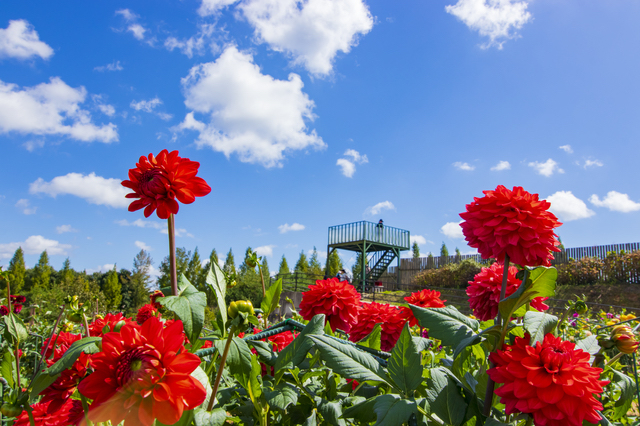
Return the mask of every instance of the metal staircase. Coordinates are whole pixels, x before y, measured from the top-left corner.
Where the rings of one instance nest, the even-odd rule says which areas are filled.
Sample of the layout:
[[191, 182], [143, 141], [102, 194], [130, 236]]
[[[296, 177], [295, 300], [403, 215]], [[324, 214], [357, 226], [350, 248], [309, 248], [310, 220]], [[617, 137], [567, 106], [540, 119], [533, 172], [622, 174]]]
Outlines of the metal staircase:
[[374, 252], [367, 260], [367, 264], [370, 268], [367, 272], [366, 277], [366, 281], [371, 283], [378, 281], [387, 268], [392, 262], [396, 258], [396, 254], [391, 250], [386, 250], [384, 251]]

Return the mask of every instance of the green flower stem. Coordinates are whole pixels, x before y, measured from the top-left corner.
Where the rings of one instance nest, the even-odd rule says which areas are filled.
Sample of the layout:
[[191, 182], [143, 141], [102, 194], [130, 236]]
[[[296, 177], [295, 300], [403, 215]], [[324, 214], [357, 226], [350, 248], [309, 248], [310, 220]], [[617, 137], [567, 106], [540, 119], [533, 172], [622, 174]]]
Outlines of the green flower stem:
[[531, 426], [533, 421], [533, 417], [529, 416], [525, 424], [525, 426]]
[[[489, 416], [491, 411], [495, 386], [495, 384], [491, 377], [488, 377], [483, 410], [485, 416]], [[500, 296], [500, 301], [504, 300], [506, 293], [506, 289], [508, 281], [508, 273], [510, 260], [508, 254], [505, 254], [504, 263], [503, 277]], [[505, 318], [500, 339], [493, 352], [501, 349], [506, 335], [507, 326], [509, 322], [509, 318]], [[502, 319], [500, 311], [499, 309], [495, 324], [501, 324]], [[495, 364], [490, 360], [490, 368], [494, 368]]]
[[620, 359], [624, 354], [623, 352], [620, 352], [617, 354], [608, 361], [604, 363], [606, 364], [604, 365], [609, 365], [614, 363], [616, 361]]
[[90, 332], [88, 322], [88, 320], [84, 312], [83, 311], [82, 317], [83, 315], [83, 323], [85, 330], [85, 337], [90, 337]]
[[[263, 298], [266, 297], [266, 291], [263, 273], [260, 263], [258, 262], [257, 264], [260, 274], [261, 281], [263, 294]], [[270, 313], [263, 312], [263, 321], [265, 330], [268, 327], [267, 318], [269, 314]]]
[[88, 413], [89, 409], [86, 397], [84, 395], [80, 394], [84, 415], [86, 426], [91, 426], [94, 424], [89, 420], [88, 416]]
[[175, 233], [175, 219], [173, 214], [170, 214], [167, 220], [168, 222], [168, 230], [170, 254], [170, 267], [171, 283], [172, 291], [174, 296], [178, 296], [177, 276], [176, 263]]
[[[35, 369], [31, 380], [33, 380], [39, 371], [42, 361], [45, 357], [46, 351], [52, 340], [61, 318], [64, 313], [65, 309], [64, 303], [61, 307], [60, 312], [52, 329], [51, 333], [49, 337], [46, 341], [45, 348], [45, 352], [42, 353], [36, 368]], [[57, 340], [57, 335], [56, 338]]]
[[35, 421], [33, 416], [31, 407], [30, 406], [25, 410], [27, 411], [30, 424], [30, 426], [35, 426]]
[[216, 397], [217, 392], [222, 375], [227, 356], [229, 351], [232, 340], [235, 334], [235, 326], [232, 326], [226, 342], [226, 344], [222, 356], [220, 360], [220, 364], [214, 384], [210, 400], [208, 406], [207, 411], [212, 411]]
[[634, 351], [632, 355], [633, 361], [633, 368], [636, 384], [636, 389], [637, 401], [640, 405], [640, 387], [638, 379], [638, 374], [637, 361], [636, 352]]
[[11, 300], [10, 283], [8, 277], [5, 276], [6, 285], [7, 289], [7, 297], [8, 309], [9, 313], [12, 313], [12, 305]]

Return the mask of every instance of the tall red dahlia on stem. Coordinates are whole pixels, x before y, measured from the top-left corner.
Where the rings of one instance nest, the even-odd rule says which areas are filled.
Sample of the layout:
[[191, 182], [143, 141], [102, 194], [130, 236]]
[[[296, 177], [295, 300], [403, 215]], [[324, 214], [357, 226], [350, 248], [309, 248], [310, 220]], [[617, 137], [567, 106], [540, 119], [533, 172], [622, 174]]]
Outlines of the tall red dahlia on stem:
[[102, 342], [103, 351], [92, 356], [92, 365], [95, 371], [79, 384], [79, 390], [81, 394], [94, 400], [89, 409], [89, 419], [95, 422], [103, 422], [110, 420], [114, 425], [125, 419], [125, 424], [151, 426], [156, 419], [165, 424], [173, 424], [179, 420], [185, 410], [192, 410], [206, 399], [206, 392], [202, 384], [190, 375], [200, 364], [200, 359], [195, 355], [186, 352], [183, 343], [183, 329], [181, 321], [177, 321], [165, 328], [159, 319], [152, 317], [141, 326], [134, 324], [125, 324], [119, 332], [111, 332], [104, 335]]
[[505, 349], [490, 354], [490, 360], [496, 365], [487, 372], [496, 383], [504, 383], [495, 392], [505, 405], [507, 414], [524, 413], [532, 415], [535, 425], [546, 426], [581, 426], [585, 420], [596, 425], [601, 420], [597, 412], [604, 408], [594, 395], [600, 395], [603, 391], [602, 386], [609, 382], [599, 380], [601, 369], [592, 367], [589, 362], [590, 355], [580, 349], [576, 349], [574, 343], [566, 342], [548, 333], [542, 343], [538, 342], [535, 346], [528, 346], [530, 339], [528, 334], [523, 338], [516, 337], [513, 345], [506, 345]]
[[124, 320], [125, 324], [129, 323], [133, 323], [133, 321], [125, 316], [121, 312], [115, 313], [117, 314], [108, 313], [102, 318], [97, 318], [89, 325], [90, 335], [94, 337], [102, 337], [106, 333], [113, 331], [117, 324]]
[[557, 236], [553, 229], [561, 225], [554, 214], [548, 211], [550, 203], [544, 200], [539, 200], [538, 194], [532, 194], [517, 186], [510, 190], [500, 184], [495, 190], [483, 191], [486, 196], [474, 199], [474, 201], [466, 206], [466, 211], [459, 215], [465, 221], [460, 224], [466, 240], [470, 246], [476, 248], [483, 258], [494, 258], [503, 263], [507, 254], [511, 262], [521, 265], [534, 266], [550, 266], [550, 260], [554, 258], [551, 252], [559, 252]]
[[[490, 268], [483, 267], [480, 273], [474, 276], [474, 281], [470, 281], [468, 286], [466, 292], [469, 297], [469, 303], [474, 315], [481, 321], [486, 321], [495, 318], [498, 313], [501, 289], [503, 278], [504, 265], [499, 263], [494, 263]], [[519, 287], [522, 281], [515, 277], [519, 269], [514, 266], [510, 266], [508, 270], [506, 293], [505, 298], [514, 293]], [[540, 311], [545, 311], [550, 307], [542, 303], [549, 298], [543, 297], [538, 297], [531, 300], [531, 306]]]
[[304, 319], [309, 320], [314, 316], [320, 314], [325, 314], [327, 321], [329, 321], [332, 330], [340, 329], [348, 333], [353, 325], [358, 319], [358, 307], [360, 303], [360, 295], [353, 286], [346, 281], [341, 282], [336, 278], [331, 278], [327, 280], [317, 280], [315, 285], [309, 286], [309, 290], [303, 293], [301, 302], [299, 308], [299, 313]]
[[204, 179], [196, 176], [200, 164], [187, 158], [180, 157], [178, 151], [169, 152], [165, 149], [160, 152], [156, 158], [151, 153], [146, 157], [142, 156], [134, 169], [129, 169], [129, 180], [122, 181], [122, 185], [135, 191], [125, 196], [129, 198], [137, 198], [129, 205], [129, 211], [136, 211], [145, 207], [144, 214], [148, 218], [157, 208], [157, 214], [160, 219], [168, 219], [170, 214], [176, 214], [179, 209], [178, 201], [184, 204], [192, 204], [196, 197], [204, 196], [210, 193], [211, 189]]
[[358, 342], [368, 335], [373, 329], [377, 323], [381, 323], [381, 349], [384, 351], [390, 351], [395, 345], [407, 320], [402, 317], [400, 309], [391, 305], [372, 302], [373, 303], [362, 303], [358, 316], [358, 322], [352, 326], [350, 337], [351, 342]]
[[[444, 302], [447, 300], [441, 300], [440, 297], [441, 293], [434, 290], [424, 289], [420, 291], [412, 293], [410, 296], [404, 298], [405, 301], [410, 304], [425, 308], [440, 308], [445, 307]], [[401, 314], [405, 319], [409, 321], [411, 328], [419, 323], [413, 314], [412, 310], [408, 307], [401, 307]]]

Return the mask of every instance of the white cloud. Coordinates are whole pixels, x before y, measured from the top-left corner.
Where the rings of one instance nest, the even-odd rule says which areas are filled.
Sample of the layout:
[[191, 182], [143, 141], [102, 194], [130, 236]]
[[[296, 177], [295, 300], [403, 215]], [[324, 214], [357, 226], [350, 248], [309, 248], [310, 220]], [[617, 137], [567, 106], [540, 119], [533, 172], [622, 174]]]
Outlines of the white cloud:
[[37, 56], [43, 59], [47, 59], [52, 56], [54, 52], [52, 48], [45, 43], [39, 40], [39, 36], [31, 24], [25, 20], [10, 20], [7, 29], [0, 29], [0, 58], [7, 57], [25, 60]]
[[368, 163], [368, 159], [366, 155], [362, 155], [357, 151], [352, 149], [348, 149], [343, 155], [352, 158], [350, 160], [343, 158], [338, 159], [336, 164], [342, 168], [342, 172], [344, 176], [351, 178], [355, 172], [356, 168], [355, 163], [361, 164]]
[[511, 166], [509, 162], [507, 161], [499, 161], [498, 164], [490, 169], [492, 171], [497, 171], [510, 170], [511, 168]]
[[606, 207], [612, 211], [616, 211], [626, 213], [640, 210], [640, 204], [631, 200], [627, 194], [623, 194], [616, 191], [609, 191], [604, 199], [600, 200], [596, 194], [594, 194], [588, 199], [591, 203], [599, 207]]
[[472, 166], [465, 162], [456, 162], [452, 164], [456, 169], [461, 170], [467, 171], [471, 171], [475, 169], [475, 166]]
[[78, 230], [73, 228], [71, 225], [62, 225], [56, 227], [56, 232], [59, 234], [71, 232], [78, 232]]
[[145, 39], [145, 34], [148, 30], [141, 25], [137, 22], [140, 16], [132, 12], [128, 9], [123, 9], [116, 11], [116, 15], [120, 15], [124, 18], [127, 23], [126, 31], [131, 32], [136, 39], [141, 41]]
[[282, 234], [286, 233], [290, 231], [300, 231], [305, 229], [304, 225], [298, 223], [294, 223], [290, 225], [287, 222], [286, 224], [278, 226], [278, 228]]
[[97, 272], [104, 273], [113, 270], [116, 265], [114, 264], [106, 264], [102, 265], [98, 265], [94, 270], [94, 268], [90, 268], [86, 269], [86, 273], [88, 274], [92, 274]]
[[91, 122], [91, 116], [89, 112], [80, 108], [80, 104], [84, 102], [87, 95], [86, 89], [82, 86], [76, 89], [69, 86], [57, 77], [52, 77], [49, 83], [42, 83], [38, 85], [20, 90], [17, 85], [0, 81], [0, 132], [4, 133], [15, 132], [26, 134], [30, 133], [40, 135], [63, 135], [82, 141], [99, 141], [107, 143], [118, 140], [117, 127], [111, 123], [107, 125], [97, 126]]
[[[187, 237], [194, 238], [194, 235], [188, 232], [186, 229], [182, 228], [175, 228], [175, 236], [177, 237], [181, 237], [185, 236]], [[161, 230], [161, 233], [168, 235], [168, 230], [166, 227]]]
[[571, 191], [559, 191], [546, 198], [546, 201], [551, 203], [550, 211], [566, 222], [590, 217], [594, 215], [595, 213], [587, 207], [586, 203], [573, 195]]
[[556, 162], [550, 158], [544, 163], [536, 162], [531, 162], [527, 164], [534, 169], [538, 174], [548, 177], [552, 176], [554, 172], [560, 173], [564, 173], [564, 170], [559, 167], [557, 162]]
[[596, 159], [594, 160], [587, 159], [585, 162], [584, 167], [586, 169], [590, 167], [602, 167], [603, 165], [603, 163], [599, 160]]
[[132, 222], [128, 222], [126, 219], [115, 221], [115, 223], [121, 226], [134, 226], [142, 228], [163, 229], [167, 228], [167, 225], [163, 223], [148, 220], [138, 219]]
[[29, 200], [27, 199], [21, 199], [16, 202], [15, 207], [16, 207], [22, 210], [23, 214], [28, 215], [30, 215], [36, 213], [37, 207], [35, 207], [31, 206]]
[[103, 66], [98, 66], [93, 69], [96, 71], [102, 72], [107, 71], [120, 71], [124, 69], [121, 64], [120, 61], [115, 61], [111, 63]]
[[[315, 105], [302, 90], [303, 84], [299, 76], [293, 73], [289, 75], [288, 81], [277, 80], [270, 76], [262, 74], [250, 54], [241, 52], [234, 46], [229, 46], [215, 62], [203, 63], [192, 68], [188, 76], [182, 79], [186, 106], [192, 110], [175, 130], [195, 130], [200, 133], [196, 143], [199, 147], [207, 146], [226, 155], [237, 154], [242, 162], [259, 163], [267, 167], [281, 167], [285, 152], [311, 148], [318, 149], [326, 146], [315, 130], [308, 131], [306, 121], [312, 121], [315, 117], [312, 112]], [[198, 121], [194, 116], [195, 112], [209, 115], [208, 123]]]
[[420, 235], [411, 235], [410, 238], [410, 243], [412, 246], [415, 241], [416, 243], [417, 241], [418, 245], [423, 245], [427, 243], [427, 241], [425, 237]]
[[[319, 260], [323, 260], [327, 258], [327, 252], [325, 251], [320, 250], [316, 250], [318, 257]], [[313, 255], [313, 250], [311, 249], [309, 250], [307, 250], [307, 256], [310, 257]]]
[[50, 182], [46, 182], [41, 178], [30, 184], [29, 190], [30, 194], [44, 193], [54, 198], [58, 195], [63, 194], [70, 194], [84, 199], [91, 204], [104, 205], [117, 208], [125, 208], [132, 202], [124, 196], [131, 191], [121, 185], [121, 180], [112, 178], [104, 178], [92, 173], [85, 175], [78, 173], [70, 173], [66, 175], [53, 178]]
[[448, 222], [441, 227], [441, 232], [446, 236], [450, 238], [457, 239], [463, 239], [464, 237], [461, 226], [460, 225], [462, 222]]
[[446, 12], [455, 16], [459, 19], [471, 29], [478, 31], [480, 35], [488, 37], [490, 41], [480, 46], [485, 49], [494, 46], [501, 50], [503, 45], [506, 40], [519, 37], [517, 30], [521, 29], [525, 23], [529, 22], [533, 18], [527, 10], [528, 5], [527, 1], [509, 0], [458, 0], [457, 4], [445, 6]]
[[368, 159], [366, 155], [362, 155], [357, 151], [353, 149], [347, 149], [343, 155], [352, 157], [353, 161], [359, 164], [361, 164], [368, 163]]
[[99, 110], [104, 114], [110, 117], [111, 117], [116, 114], [115, 113], [115, 109], [112, 105], [104, 103], [104, 96], [102, 95], [97, 95], [95, 94], [91, 96], [91, 97], [94, 103]]
[[263, 256], [272, 257], [273, 255], [273, 248], [277, 247], [274, 245], [264, 245], [266, 246], [261, 246], [256, 248], [255, 251], [259, 256]]
[[139, 241], [135, 241], [136, 248], [137, 247], [141, 249], [141, 250], [150, 251], [152, 250], [150, 246], [149, 246], [143, 242]]
[[563, 145], [558, 147], [560, 148], [558, 149], [564, 150], [565, 152], [570, 154], [574, 152], [571, 146], [569, 145]]
[[[370, 32], [375, 21], [363, 0], [243, 0], [238, 7], [246, 19], [254, 28], [256, 41], [268, 44], [271, 49], [283, 53], [292, 58], [292, 65], [301, 65], [311, 73], [320, 76], [332, 73], [333, 62], [338, 52], [349, 53], [352, 47], [357, 45], [359, 36]], [[198, 12], [202, 15], [214, 14], [222, 8], [235, 3], [231, 0], [204, 0]]]
[[165, 40], [164, 45], [167, 50], [172, 51], [176, 49], [180, 50], [183, 54], [190, 58], [192, 58], [194, 54], [201, 55], [205, 53], [207, 44], [212, 52], [216, 52], [219, 48], [212, 40], [215, 30], [215, 24], [201, 24], [197, 34], [187, 39], [180, 40], [174, 37], [169, 37]]
[[365, 210], [364, 214], [367, 215], [372, 216], [377, 215], [384, 210], [396, 210], [396, 209], [392, 202], [388, 201], [383, 201], [385, 202], [380, 202], [373, 206], [367, 207]]
[[158, 97], [153, 98], [147, 101], [143, 100], [138, 102], [132, 101], [129, 106], [137, 111], [153, 112], [154, 108], [159, 105], [163, 103]]
[[0, 258], [11, 258], [16, 250], [21, 247], [26, 254], [39, 254], [46, 250], [49, 255], [63, 255], [67, 254], [67, 250], [71, 249], [71, 245], [66, 244], [62, 244], [55, 240], [50, 240], [38, 235], [28, 237], [24, 242], [16, 242], [0, 244]]
[[22, 144], [28, 150], [26, 151], [32, 152], [36, 150], [37, 148], [41, 148], [45, 145], [44, 139], [37, 139], [33, 140], [29, 140]]

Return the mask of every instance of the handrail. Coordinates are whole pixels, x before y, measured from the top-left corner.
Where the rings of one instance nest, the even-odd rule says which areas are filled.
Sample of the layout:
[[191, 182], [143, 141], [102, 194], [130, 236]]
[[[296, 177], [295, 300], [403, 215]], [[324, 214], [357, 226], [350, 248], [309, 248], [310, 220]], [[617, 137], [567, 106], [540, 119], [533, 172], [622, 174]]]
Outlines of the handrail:
[[328, 245], [341, 244], [355, 242], [364, 240], [403, 248], [404, 249], [410, 249], [410, 235], [409, 231], [384, 225], [381, 226], [377, 223], [365, 221], [360, 221], [341, 225], [331, 226], [328, 230]]

